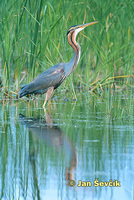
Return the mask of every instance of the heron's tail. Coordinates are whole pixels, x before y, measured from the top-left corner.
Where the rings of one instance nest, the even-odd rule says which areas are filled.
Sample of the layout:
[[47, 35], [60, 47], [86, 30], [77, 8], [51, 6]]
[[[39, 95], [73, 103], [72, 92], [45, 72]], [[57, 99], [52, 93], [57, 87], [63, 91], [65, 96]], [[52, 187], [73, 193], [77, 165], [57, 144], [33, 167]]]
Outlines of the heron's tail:
[[22, 87], [18, 93], [19, 97], [20, 98], [21, 98], [26, 95], [30, 94], [29, 93], [27, 90], [27, 86], [23, 86], [25, 87]]

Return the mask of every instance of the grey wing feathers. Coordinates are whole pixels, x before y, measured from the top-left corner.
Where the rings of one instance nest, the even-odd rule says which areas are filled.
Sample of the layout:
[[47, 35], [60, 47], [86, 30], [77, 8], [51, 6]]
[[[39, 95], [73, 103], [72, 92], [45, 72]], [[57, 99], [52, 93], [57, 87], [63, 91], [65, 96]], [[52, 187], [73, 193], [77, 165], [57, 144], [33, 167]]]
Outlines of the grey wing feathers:
[[20, 99], [23, 96], [34, 93], [35, 94], [45, 93], [49, 87], [54, 86], [54, 90], [55, 89], [62, 83], [62, 80], [64, 76], [64, 63], [59, 63], [61, 64], [58, 64], [50, 68], [36, 77], [32, 82], [22, 88], [21, 89], [18, 94], [19, 94]]

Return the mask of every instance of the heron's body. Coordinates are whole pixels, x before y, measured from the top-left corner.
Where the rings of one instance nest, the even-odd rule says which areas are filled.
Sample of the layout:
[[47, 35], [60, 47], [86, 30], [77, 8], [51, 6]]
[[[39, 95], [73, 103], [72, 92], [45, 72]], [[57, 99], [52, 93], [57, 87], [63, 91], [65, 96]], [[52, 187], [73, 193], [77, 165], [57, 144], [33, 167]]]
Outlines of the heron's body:
[[56, 65], [55, 65], [42, 73], [35, 78], [32, 82], [25, 86], [21, 88], [21, 89], [18, 94], [20, 98], [26, 95], [31, 94], [41, 94], [46, 93], [46, 97], [43, 107], [45, 107], [46, 102], [51, 98], [55, 89], [59, 87], [64, 80], [69, 76], [76, 67], [78, 64], [80, 57], [81, 50], [80, 45], [75, 41], [77, 34], [87, 26], [97, 23], [98, 22], [92, 22], [92, 23], [75, 26], [71, 27], [68, 31], [67, 36], [68, 34], [68, 41], [74, 50], [74, 55], [72, 59], [67, 63], [60, 63]]
[[50, 68], [39, 75], [30, 83], [22, 88], [21, 89], [19, 93], [20, 93], [20, 97], [22, 97], [29, 94], [42, 94], [46, 92], [48, 88], [54, 86], [54, 89], [56, 89], [62, 82], [63, 77], [64, 73], [64, 66], [63, 68], [64, 63], [59, 63], [61, 64], [58, 64]]

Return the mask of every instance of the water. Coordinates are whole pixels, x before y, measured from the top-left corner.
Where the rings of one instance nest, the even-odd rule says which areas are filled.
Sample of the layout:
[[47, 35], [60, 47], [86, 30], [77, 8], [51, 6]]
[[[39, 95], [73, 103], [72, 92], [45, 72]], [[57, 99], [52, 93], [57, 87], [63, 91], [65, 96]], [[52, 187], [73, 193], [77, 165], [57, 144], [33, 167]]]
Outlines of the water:
[[[33, 199], [80, 200], [100, 200], [105, 198], [109, 200], [114, 200], [119, 199], [126, 200], [133, 199], [134, 181], [134, 170], [133, 172], [134, 161], [133, 157], [134, 151], [134, 142], [133, 107], [128, 107], [128, 100], [120, 100], [114, 96], [106, 102], [100, 101], [94, 103], [94, 101], [80, 102], [63, 101], [53, 102], [49, 110], [43, 110], [39, 101], [14, 101], [7, 103], [0, 104], [0, 167], [0, 199], [4, 200], [19, 199], [25, 199], [29, 200]], [[93, 186], [96, 179], [100, 182], [110, 182], [114, 186]], [[88, 182], [88, 187], [77, 187], [80, 179], [83, 183]], [[69, 180], [75, 180], [75, 186], [69, 186], [74, 183]]]

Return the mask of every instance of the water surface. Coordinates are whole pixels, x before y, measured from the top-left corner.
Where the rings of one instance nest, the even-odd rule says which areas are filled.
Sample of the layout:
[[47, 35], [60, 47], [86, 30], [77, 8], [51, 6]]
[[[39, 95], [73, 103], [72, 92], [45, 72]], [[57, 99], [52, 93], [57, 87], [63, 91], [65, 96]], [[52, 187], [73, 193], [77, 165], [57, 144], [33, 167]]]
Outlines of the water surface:
[[[134, 170], [133, 172], [134, 161], [133, 157], [134, 151], [134, 142], [133, 107], [127, 109], [127, 104], [128, 100], [121, 100], [113, 96], [112, 99], [107, 99], [107, 102], [100, 101], [96, 102], [90, 101], [85, 102], [83, 101], [58, 101], [60, 102], [53, 101], [49, 109], [43, 110], [38, 101], [13, 101], [9, 103], [0, 104], [0, 164], [0, 199], [6, 200], [17, 199], [58, 199], [56, 200], [66, 199], [83, 200], [102, 199], [106, 198], [110, 200], [122, 199], [123, 200], [128, 200], [133, 198], [134, 182]], [[99, 186], [95, 187], [93, 182], [97, 179], [99, 183], [101, 182], [111, 182], [115, 186]], [[79, 181], [92, 183], [86, 187], [77, 187]], [[75, 186], [69, 186], [73, 183], [69, 180], [75, 180]]]

